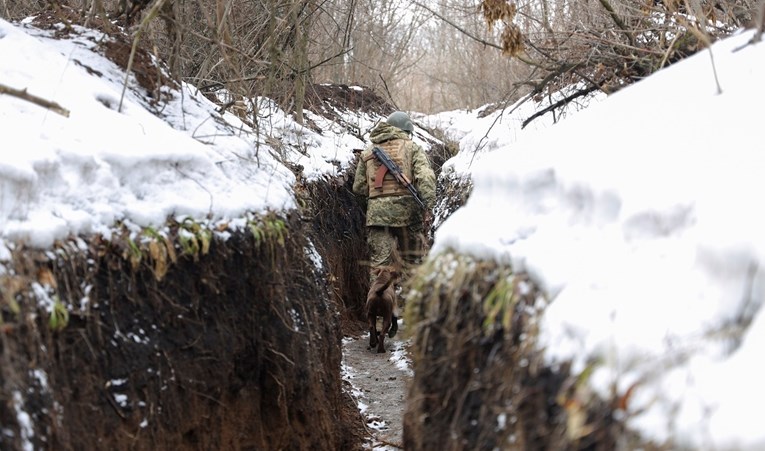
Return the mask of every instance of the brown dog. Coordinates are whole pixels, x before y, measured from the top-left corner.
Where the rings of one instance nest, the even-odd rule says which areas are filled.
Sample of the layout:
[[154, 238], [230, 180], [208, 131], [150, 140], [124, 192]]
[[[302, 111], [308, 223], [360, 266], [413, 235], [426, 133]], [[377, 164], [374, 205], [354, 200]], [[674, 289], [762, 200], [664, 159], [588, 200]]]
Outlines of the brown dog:
[[[391, 267], [381, 267], [374, 270], [376, 277], [369, 290], [366, 305], [367, 316], [369, 327], [370, 339], [369, 344], [371, 349], [376, 346], [378, 354], [386, 352], [384, 344], [385, 336], [391, 327], [393, 310], [395, 301], [395, 288], [394, 284], [399, 274], [397, 270]], [[378, 334], [377, 329], [377, 318], [382, 317], [382, 329]]]

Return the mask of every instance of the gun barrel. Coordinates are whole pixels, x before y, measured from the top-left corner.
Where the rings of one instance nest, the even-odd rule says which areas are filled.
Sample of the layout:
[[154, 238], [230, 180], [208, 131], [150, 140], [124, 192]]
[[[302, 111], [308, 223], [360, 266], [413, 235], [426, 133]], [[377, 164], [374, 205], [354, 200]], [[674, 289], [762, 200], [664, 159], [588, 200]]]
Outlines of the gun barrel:
[[410, 192], [421, 208], [425, 209], [426, 207], [424, 203], [421, 199], [419, 195], [419, 194], [414, 187], [410, 184], [408, 187]]

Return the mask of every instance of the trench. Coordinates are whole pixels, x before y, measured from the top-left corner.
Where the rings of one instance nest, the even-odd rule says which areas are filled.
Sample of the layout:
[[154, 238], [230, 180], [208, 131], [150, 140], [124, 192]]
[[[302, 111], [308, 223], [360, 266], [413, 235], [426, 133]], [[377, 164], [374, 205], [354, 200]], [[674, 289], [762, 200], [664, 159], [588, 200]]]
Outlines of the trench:
[[[72, 236], [43, 251], [15, 244], [0, 283], [0, 449], [12, 451], [31, 449], [187, 450], [364, 449], [372, 436], [382, 442], [401, 443], [404, 403], [391, 403], [386, 412], [390, 431], [371, 430], [342, 376], [343, 336], [362, 340], [364, 306], [368, 285], [363, 205], [351, 192], [353, 165], [342, 176], [319, 182], [299, 182], [295, 189], [300, 211], [257, 216], [243, 229], [212, 228], [203, 224], [169, 222], [160, 232], [146, 229], [137, 234], [119, 223], [109, 241], [101, 236]], [[401, 375], [394, 391], [403, 394], [406, 375]]]
[[[343, 267], [342, 257], [324, 257], [329, 241], [317, 246], [306, 229], [306, 218], [295, 215], [283, 218], [272, 216], [256, 224], [266, 231], [260, 236], [248, 230], [207, 235], [208, 240], [192, 251], [175, 242], [175, 260], [156, 252], [157, 245], [178, 240], [178, 230], [171, 227], [169, 241], [157, 240], [138, 246], [125, 239], [73, 238], [43, 252], [17, 247], [13, 256], [13, 273], [3, 276], [2, 326], [0, 330], [0, 425], [0, 450], [44, 449], [187, 450], [361, 449], [365, 429], [354, 400], [344, 389], [341, 374], [343, 323], [354, 321], [352, 301], [343, 299], [341, 284], [352, 281], [354, 274], [332, 275], [332, 267]], [[51, 312], [35, 299], [50, 299]], [[317, 266], [316, 255], [326, 262]], [[56, 309], [61, 304], [68, 313]]]

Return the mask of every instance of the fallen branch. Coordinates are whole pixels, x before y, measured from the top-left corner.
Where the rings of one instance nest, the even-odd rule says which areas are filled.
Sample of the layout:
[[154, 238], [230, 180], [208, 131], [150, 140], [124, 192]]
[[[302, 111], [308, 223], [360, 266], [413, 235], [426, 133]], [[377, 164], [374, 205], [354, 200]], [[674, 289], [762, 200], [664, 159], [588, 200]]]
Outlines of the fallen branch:
[[15, 89], [2, 84], [0, 84], [0, 94], [7, 94], [35, 104], [42, 107], [50, 110], [65, 117], [69, 117], [70, 112], [66, 109], [56, 103], [28, 93], [26, 89], [20, 90]]
[[596, 86], [591, 86], [587, 88], [579, 91], [560, 100], [537, 112], [523, 121], [521, 128], [525, 128], [530, 122], [539, 117], [547, 113], [565, 105], [579, 97], [582, 97], [587, 95], [594, 91], [600, 89]]

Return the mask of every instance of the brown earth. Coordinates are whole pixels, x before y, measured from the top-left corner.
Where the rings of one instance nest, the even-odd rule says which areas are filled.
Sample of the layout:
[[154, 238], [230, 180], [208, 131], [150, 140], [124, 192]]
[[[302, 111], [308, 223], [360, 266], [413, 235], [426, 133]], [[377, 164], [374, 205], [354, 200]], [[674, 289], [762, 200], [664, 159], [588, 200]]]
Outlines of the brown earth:
[[374, 449], [387, 450], [403, 449], [403, 415], [406, 402], [406, 393], [413, 374], [409, 357], [409, 341], [403, 338], [404, 325], [394, 338], [386, 340], [387, 353], [378, 354], [375, 349], [370, 349], [368, 341], [369, 333], [347, 337], [343, 341], [343, 369], [344, 379], [350, 386], [350, 390], [362, 410], [366, 423], [366, 429], [370, 439], [370, 444]]
[[[363, 438], [363, 424], [353, 400], [343, 389], [340, 368], [342, 356], [340, 315], [320, 282], [327, 278], [305, 258], [305, 234], [287, 233], [283, 245], [275, 234], [259, 244], [250, 233], [235, 234], [226, 241], [211, 239], [209, 251], [180, 252], [163, 277], [157, 277], [158, 261], [147, 248], [140, 262], [132, 258], [126, 241], [92, 239], [83, 253], [83, 240], [63, 242], [47, 253], [20, 248], [14, 252], [13, 276], [3, 277], [3, 327], [0, 336], [0, 422], [3, 426], [0, 448], [6, 450], [22, 449], [29, 443], [37, 449], [184, 450], [358, 449]], [[26, 287], [38, 283], [52, 296], [71, 308], [67, 319], [55, 325]], [[300, 219], [287, 220], [288, 230], [300, 230]], [[30, 431], [20, 415], [29, 415]], [[259, 226], [269, 230], [269, 218]]]
[[[379, 354], [369, 348], [368, 337], [363, 308], [368, 287], [367, 252], [365, 237], [364, 217], [359, 201], [351, 191], [352, 179], [349, 175], [355, 173], [355, 167], [351, 167], [346, 174], [330, 182], [310, 183], [299, 190], [310, 210], [318, 213], [309, 220], [315, 238], [316, 246], [325, 257], [329, 268], [330, 291], [336, 296], [338, 305], [342, 305], [343, 355], [343, 375], [345, 391], [352, 395], [356, 406], [367, 405], [363, 414], [362, 428], [366, 446], [376, 449], [397, 449], [402, 445], [404, 400], [411, 374], [400, 367], [408, 357], [408, 343], [405, 339], [405, 326], [400, 319], [401, 328], [395, 338], [386, 340], [388, 353]], [[390, 360], [403, 354], [398, 360]]]

